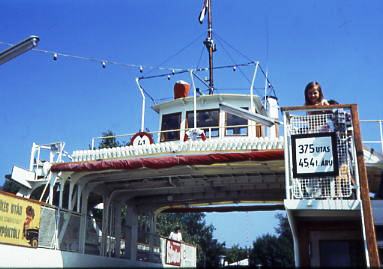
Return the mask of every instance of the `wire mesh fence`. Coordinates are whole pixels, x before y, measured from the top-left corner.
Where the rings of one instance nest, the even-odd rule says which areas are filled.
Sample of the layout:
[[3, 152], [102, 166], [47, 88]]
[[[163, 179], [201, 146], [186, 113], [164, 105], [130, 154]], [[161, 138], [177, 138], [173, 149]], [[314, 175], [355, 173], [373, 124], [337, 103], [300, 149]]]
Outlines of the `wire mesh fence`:
[[[302, 111], [294, 111], [294, 114], [285, 112], [285, 130], [286, 148], [289, 152], [288, 156], [289, 174], [289, 188], [294, 199], [311, 199], [348, 198], [352, 196], [355, 183], [355, 164], [353, 152], [354, 151], [351, 113], [346, 109], [334, 109], [330, 110], [308, 112]], [[332, 143], [330, 146], [319, 143], [311, 142], [317, 139], [331, 137]], [[329, 173], [326, 167], [334, 168], [334, 173]], [[326, 158], [329, 154], [330, 149], [334, 155], [332, 158]], [[307, 143], [297, 143], [297, 139], [301, 139]], [[300, 174], [296, 171], [305, 171]], [[307, 156], [307, 158], [301, 158], [300, 156]], [[307, 155], [299, 155], [302, 153]]]

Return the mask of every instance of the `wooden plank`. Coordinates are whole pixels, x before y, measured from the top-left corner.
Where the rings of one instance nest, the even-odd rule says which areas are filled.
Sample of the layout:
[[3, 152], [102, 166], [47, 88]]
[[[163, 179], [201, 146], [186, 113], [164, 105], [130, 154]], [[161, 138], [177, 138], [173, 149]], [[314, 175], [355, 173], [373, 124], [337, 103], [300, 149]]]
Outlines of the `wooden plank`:
[[367, 248], [369, 256], [370, 267], [375, 268], [379, 268], [380, 264], [374, 223], [372, 212], [371, 203], [369, 196], [369, 188], [367, 176], [367, 171], [365, 166], [364, 157], [363, 147], [361, 137], [361, 133], [358, 113], [357, 109], [357, 105], [351, 105], [351, 110], [354, 133], [354, 139], [356, 151], [358, 167], [359, 175], [360, 192], [362, 204], [363, 212], [364, 227], [366, 236]]
[[314, 106], [295, 106], [281, 107], [281, 111], [301, 111], [314, 110], [323, 109], [327, 110], [338, 109], [342, 108], [345, 109], [351, 109], [349, 108], [353, 106], [353, 104], [338, 104], [336, 105]]

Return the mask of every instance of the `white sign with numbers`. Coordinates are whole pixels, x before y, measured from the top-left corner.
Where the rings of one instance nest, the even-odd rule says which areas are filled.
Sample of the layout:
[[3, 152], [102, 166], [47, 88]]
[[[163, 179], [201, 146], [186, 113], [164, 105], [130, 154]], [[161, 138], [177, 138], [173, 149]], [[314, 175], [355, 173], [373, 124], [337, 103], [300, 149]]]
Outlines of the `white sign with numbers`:
[[136, 133], [131, 139], [131, 145], [136, 146], [141, 146], [148, 145], [153, 143], [153, 140], [151, 134], [144, 132], [138, 132], [140, 133]]
[[338, 166], [336, 148], [336, 137], [334, 133], [324, 133], [320, 134], [316, 134], [298, 135], [292, 136], [293, 165], [293, 171], [294, 177], [321, 176], [319, 175], [328, 176], [335, 175], [338, 171]]

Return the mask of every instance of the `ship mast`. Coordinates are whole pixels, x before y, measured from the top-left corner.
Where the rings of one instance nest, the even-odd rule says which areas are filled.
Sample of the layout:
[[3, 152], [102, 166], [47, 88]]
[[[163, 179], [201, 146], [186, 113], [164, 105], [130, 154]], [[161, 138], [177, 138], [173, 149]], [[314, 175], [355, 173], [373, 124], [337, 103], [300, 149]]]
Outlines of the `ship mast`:
[[213, 39], [212, 32], [212, 15], [211, 0], [205, 0], [205, 4], [207, 8], [208, 20], [208, 24], [207, 37], [203, 42], [207, 49], [209, 54], [209, 94], [213, 94], [214, 90], [213, 69], [213, 54], [216, 50], [216, 46]]

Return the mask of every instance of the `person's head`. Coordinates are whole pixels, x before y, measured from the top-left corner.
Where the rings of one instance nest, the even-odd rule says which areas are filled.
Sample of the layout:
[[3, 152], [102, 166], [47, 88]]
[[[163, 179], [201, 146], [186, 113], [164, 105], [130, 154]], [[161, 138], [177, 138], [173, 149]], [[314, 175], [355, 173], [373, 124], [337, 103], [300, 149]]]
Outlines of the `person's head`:
[[175, 227], [175, 232], [178, 233], [181, 231], [180, 227], [178, 226]]
[[319, 83], [315, 81], [311, 81], [313, 82], [308, 83], [306, 87], [304, 92], [305, 98], [305, 105], [315, 105], [320, 103], [323, 99], [324, 98], [323, 93], [321, 87]]
[[26, 213], [27, 217], [31, 217], [33, 219], [35, 215], [35, 214], [34, 210], [32, 206], [27, 206], [26, 209]]

